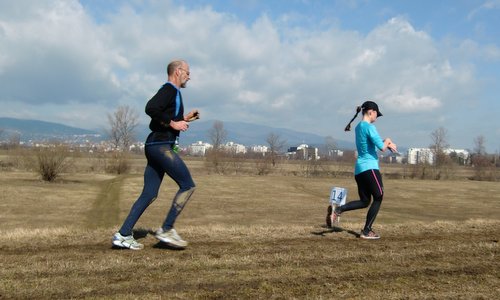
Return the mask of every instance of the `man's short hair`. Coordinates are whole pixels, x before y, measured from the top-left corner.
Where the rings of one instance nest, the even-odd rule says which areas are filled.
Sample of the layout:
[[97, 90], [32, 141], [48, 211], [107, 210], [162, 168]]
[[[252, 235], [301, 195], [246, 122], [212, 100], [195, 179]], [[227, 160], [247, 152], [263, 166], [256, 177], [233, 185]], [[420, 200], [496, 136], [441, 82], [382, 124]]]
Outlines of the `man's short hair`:
[[169, 63], [167, 67], [167, 75], [172, 75], [176, 69], [182, 66], [185, 62], [184, 60], [174, 60]]

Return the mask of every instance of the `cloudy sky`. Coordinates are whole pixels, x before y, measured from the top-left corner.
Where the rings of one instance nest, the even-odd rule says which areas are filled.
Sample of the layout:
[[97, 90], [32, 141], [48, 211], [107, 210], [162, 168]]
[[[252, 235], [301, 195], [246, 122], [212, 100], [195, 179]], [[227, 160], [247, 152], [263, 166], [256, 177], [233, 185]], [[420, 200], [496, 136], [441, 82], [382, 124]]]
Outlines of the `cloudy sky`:
[[378, 102], [383, 115], [376, 124], [380, 134], [405, 147], [427, 147], [431, 142], [431, 133], [442, 126], [447, 132], [448, 141], [453, 148], [474, 148], [474, 138], [484, 136], [488, 152], [500, 151], [500, 0], [385, 1], [365, 0], [211, 0], [127, 0], [28, 0], [1, 1], [0, 8], [0, 116], [49, 121], [90, 129], [106, 127], [108, 115], [120, 105], [128, 105], [139, 112], [141, 124], [150, 121], [143, 112], [145, 103], [166, 80], [166, 66], [173, 58], [184, 58], [190, 63], [191, 79], [183, 93], [186, 109], [198, 108], [205, 120], [239, 121], [304, 131], [346, 140], [353, 140], [353, 133], [344, 133], [343, 129], [354, 113], [356, 106], [369, 99]]

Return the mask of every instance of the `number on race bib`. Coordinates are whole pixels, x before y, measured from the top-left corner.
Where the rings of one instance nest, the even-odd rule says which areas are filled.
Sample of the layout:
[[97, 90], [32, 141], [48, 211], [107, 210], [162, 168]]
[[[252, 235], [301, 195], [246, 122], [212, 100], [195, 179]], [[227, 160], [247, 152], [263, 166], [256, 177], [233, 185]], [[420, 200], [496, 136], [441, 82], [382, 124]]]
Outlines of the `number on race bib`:
[[347, 197], [347, 189], [339, 187], [333, 187], [331, 191], [330, 198], [330, 204], [339, 206], [340, 205], [344, 205], [346, 201]]

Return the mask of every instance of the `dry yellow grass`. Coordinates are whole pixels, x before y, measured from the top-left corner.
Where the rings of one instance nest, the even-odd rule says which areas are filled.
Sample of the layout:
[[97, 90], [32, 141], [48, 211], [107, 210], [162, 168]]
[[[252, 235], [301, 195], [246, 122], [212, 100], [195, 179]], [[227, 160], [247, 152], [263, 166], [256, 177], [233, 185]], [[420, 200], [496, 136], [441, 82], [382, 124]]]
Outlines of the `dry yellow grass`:
[[177, 224], [179, 233], [191, 243], [185, 251], [166, 250], [147, 232], [161, 224], [176, 188], [169, 178], [165, 180], [158, 199], [143, 216], [136, 228], [135, 234], [146, 247], [141, 251], [111, 250], [110, 237], [123, 220], [142, 188], [142, 176], [138, 174], [116, 178], [105, 175], [87, 174], [65, 175], [63, 181], [53, 184], [42, 183], [29, 173], [11, 172], [0, 174], [0, 213], [2, 242], [0, 246], [0, 299], [66, 299], [70, 298], [113, 299], [418, 299], [494, 299], [500, 292], [500, 270], [498, 240], [500, 236], [500, 188], [499, 183], [456, 181], [384, 180], [386, 195], [375, 228], [383, 237], [377, 241], [365, 241], [355, 237], [364, 222], [366, 210], [343, 214], [342, 230], [330, 230], [323, 227], [329, 190], [334, 185], [348, 187], [350, 200], [356, 197], [354, 179], [310, 179], [288, 176], [229, 176], [209, 175], [194, 167], [193, 173], [198, 189]]

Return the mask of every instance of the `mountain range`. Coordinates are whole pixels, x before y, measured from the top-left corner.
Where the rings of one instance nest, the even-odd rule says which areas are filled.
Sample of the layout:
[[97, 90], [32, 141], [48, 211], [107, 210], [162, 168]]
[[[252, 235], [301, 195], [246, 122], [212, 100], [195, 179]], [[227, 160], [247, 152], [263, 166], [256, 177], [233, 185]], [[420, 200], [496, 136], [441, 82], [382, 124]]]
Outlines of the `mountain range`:
[[[52, 139], [65, 140], [74, 140], [80, 138], [85, 138], [86, 140], [101, 141], [107, 139], [105, 131], [100, 129], [92, 130], [79, 128], [57, 123], [35, 120], [30, 120], [0, 117], [0, 140], [5, 140], [14, 135], [18, 135], [20, 140], [26, 142], [32, 140], [48, 140]], [[278, 135], [280, 139], [286, 141], [286, 146], [296, 146], [304, 143], [315, 147], [325, 144], [325, 137], [316, 134], [281, 128], [276, 128], [262, 125], [240, 122], [223, 122], [223, 127], [227, 134], [226, 141], [230, 141], [248, 146], [255, 145], [267, 145], [266, 138], [272, 133]], [[209, 132], [213, 126], [214, 120], [207, 121], [197, 121], [192, 123], [189, 130], [181, 134], [181, 145], [187, 145], [199, 141], [210, 142]], [[139, 124], [136, 130], [136, 136], [138, 141], [144, 141], [150, 131], [147, 124]], [[354, 143], [347, 141], [333, 138], [339, 149], [354, 149]]]
[[[287, 146], [297, 146], [301, 144], [307, 144], [311, 146], [319, 146], [325, 144], [325, 137], [316, 134], [287, 129], [242, 122], [229, 122], [223, 121], [223, 127], [227, 134], [226, 141], [229, 141], [249, 146], [254, 145], [267, 145], [266, 141], [271, 132], [279, 136], [281, 140], [285, 141]], [[213, 126], [214, 120], [198, 121], [191, 123], [189, 130], [181, 134], [181, 144], [189, 144], [200, 141], [210, 142], [209, 133]], [[336, 146], [343, 149], [354, 149], [354, 143], [335, 139]], [[146, 128], [145, 135], [149, 134], [149, 129]]]
[[54, 140], [59, 140], [74, 141], [80, 137], [85, 137], [90, 140], [98, 141], [103, 139], [102, 134], [96, 131], [73, 127], [57, 123], [35, 120], [0, 117], [0, 140], [8, 140], [14, 138], [22, 142]]

